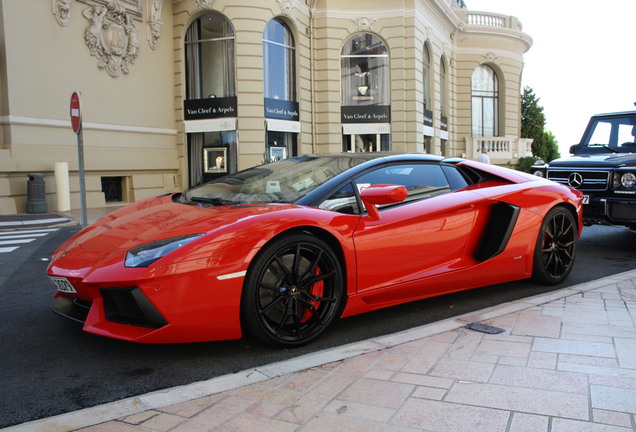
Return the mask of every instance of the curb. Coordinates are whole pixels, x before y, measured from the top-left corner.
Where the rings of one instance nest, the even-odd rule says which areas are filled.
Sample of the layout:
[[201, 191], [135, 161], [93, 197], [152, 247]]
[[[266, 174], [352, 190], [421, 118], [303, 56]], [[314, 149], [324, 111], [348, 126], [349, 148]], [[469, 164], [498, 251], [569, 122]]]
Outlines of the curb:
[[65, 216], [54, 214], [47, 214], [39, 217], [37, 216], [26, 215], [8, 216], [0, 216], [0, 231], [19, 230], [26, 230], [47, 227], [55, 227], [79, 225], [79, 222]]

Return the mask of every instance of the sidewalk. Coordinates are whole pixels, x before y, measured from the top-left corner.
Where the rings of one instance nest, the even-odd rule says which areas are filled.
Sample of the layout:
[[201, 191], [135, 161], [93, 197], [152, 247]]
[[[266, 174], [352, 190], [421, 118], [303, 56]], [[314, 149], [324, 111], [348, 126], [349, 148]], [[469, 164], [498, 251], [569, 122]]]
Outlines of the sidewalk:
[[[624, 273], [538, 296], [513, 302], [391, 335], [307, 355], [241, 372], [7, 428], [11, 432], [70, 431], [94, 432], [303, 431], [334, 431], [395, 432], [420, 431], [451, 432], [619, 432], [636, 431], [636, 269]], [[465, 328], [471, 323], [483, 323], [485, 332], [503, 330], [497, 335]]]

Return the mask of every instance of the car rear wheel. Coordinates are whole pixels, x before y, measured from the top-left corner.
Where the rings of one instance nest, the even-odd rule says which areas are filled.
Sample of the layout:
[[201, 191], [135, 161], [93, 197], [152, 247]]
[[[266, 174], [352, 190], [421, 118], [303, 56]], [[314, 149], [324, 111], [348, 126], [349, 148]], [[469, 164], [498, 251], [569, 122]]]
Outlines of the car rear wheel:
[[569, 210], [563, 207], [555, 207], [549, 211], [545, 217], [540, 229], [534, 254], [533, 271], [533, 280], [544, 284], [555, 285], [564, 280], [570, 272], [574, 264], [578, 235], [576, 220]]
[[305, 233], [282, 236], [266, 246], [251, 265], [245, 281], [242, 303], [242, 320], [245, 332], [259, 340], [268, 344], [281, 347], [293, 347], [303, 345], [318, 337], [334, 319], [340, 315], [344, 299], [344, 283], [341, 265], [337, 257], [327, 244], [313, 235]]

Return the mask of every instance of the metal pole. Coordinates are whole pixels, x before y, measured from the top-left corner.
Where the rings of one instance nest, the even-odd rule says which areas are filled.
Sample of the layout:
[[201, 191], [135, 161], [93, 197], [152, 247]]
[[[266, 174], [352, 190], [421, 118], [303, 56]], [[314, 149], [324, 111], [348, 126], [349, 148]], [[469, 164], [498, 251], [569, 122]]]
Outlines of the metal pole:
[[83, 130], [81, 126], [77, 134], [78, 151], [79, 173], [80, 195], [81, 204], [82, 222], [82, 228], [86, 228], [87, 224], [86, 197], [85, 182], [84, 157], [83, 144]]

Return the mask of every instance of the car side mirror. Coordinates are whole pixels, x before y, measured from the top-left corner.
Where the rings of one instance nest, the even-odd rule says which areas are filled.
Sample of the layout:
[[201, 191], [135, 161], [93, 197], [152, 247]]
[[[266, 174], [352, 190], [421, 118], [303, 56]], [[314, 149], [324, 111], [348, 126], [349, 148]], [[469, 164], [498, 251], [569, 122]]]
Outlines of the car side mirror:
[[372, 185], [361, 190], [360, 196], [367, 210], [369, 217], [374, 220], [380, 220], [380, 214], [376, 206], [381, 205], [385, 205], [398, 203], [404, 201], [408, 195], [408, 192], [405, 186], [401, 185]]
[[569, 149], [570, 154], [576, 154], [579, 150], [581, 146], [579, 145], [581, 144], [575, 144], [577, 145], [572, 145]]

